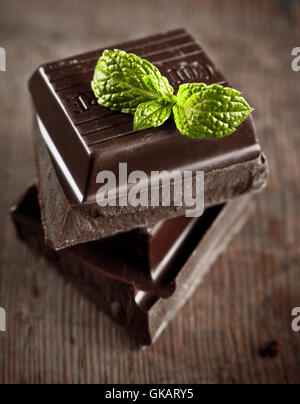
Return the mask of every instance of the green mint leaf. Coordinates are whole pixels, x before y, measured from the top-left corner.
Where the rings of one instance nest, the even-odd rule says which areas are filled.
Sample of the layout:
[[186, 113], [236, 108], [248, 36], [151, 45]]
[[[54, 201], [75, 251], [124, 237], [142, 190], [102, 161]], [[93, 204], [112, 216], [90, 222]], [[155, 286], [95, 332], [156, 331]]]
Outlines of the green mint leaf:
[[152, 91], [157, 94], [160, 94], [162, 97], [164, 94], [164, 92], [160, 89], [158, 80], [152, 76], [150, 75], [149, 75], [145, 77], [144, 76], [143, 80], [148, 89]]
[[221, 138], [232, 134], [236, 129], [247, 117], [253, 110], [247, 103], [244, 98], [240, 97], [240, 92], [231, 88], [225, 88], [219, 85], [214, 84], [209, 86], [203, 83], [193, 83], [191, 84], [184, 84], [180, 86], [177, 96], [178, 101], [173, 109], [176, 125], [179, 130], [182, 134], [192, 138]]
[[93, 91], [101, 106], [109, 108], [114, 111], [119, 111], [125, 113], [134, 114], [138, 106], [142, 103], [157, 100], [163, 95], [170, 96], [173, 94], [174, 90], [168, 81], [166, 77], [163, 77], [157, 68], [149, 62], [133, 54], [129, 54], [123, 51], [117, 50], [105, 50], [100, 58], [96, 67], [92, 84]]
[[169, 118], [172, 112], [172, 107], [173, 107], [172, 103], [167, 102], [162, 96], [160, 99], [143, 103], [139, 105], [135, 113], [134, 118], [134, 130], [137, 131], [160, 126]]
[[[143, 80], [149, 90], [161, 95], [166, 101], [172, 103], [173, 105], [178, 102], [177, 101], [177, 97], [173, 95], [174, 90], [170, 85], [170, 91], [168, 92], [159, 85], [161, 85], [159, 81], [156, 77], [149, 75], [143, 79]], [[166, 78], [162, 76], [162, 78], [160, 78], [168, 84], [168, 82]]]

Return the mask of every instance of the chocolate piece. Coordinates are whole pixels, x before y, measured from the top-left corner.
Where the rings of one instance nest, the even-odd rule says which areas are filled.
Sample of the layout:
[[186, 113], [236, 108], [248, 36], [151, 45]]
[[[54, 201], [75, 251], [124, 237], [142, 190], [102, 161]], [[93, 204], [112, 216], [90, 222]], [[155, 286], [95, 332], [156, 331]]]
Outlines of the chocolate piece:
[[[149, 156], [159, 153], [157, 160], [159, 170], [185, 167], [197, 161], [202, 145], [195, 146], [195, 142], [189, 141], [179, 136], [174, 124], [170, 122], [159, 129], [153, 129], [139, 133], [133, 133], [133, 116], [113, 112], [99, 106], [91, 89], [91, 83], [97, 62], [104, 49], [99, 50], [41, 66], [31, 78], [29, 85], [37, 115], [38, 115], [44, 136], [58, 152], [74, 180], [75, 184], [68, 183], [74, 193], [72, 202], [94, 201], [97, 190], [96, 179], [98, 172], [104, 169], [115, 170], [116, 161], [128, 162], [130, 170], [139, 168], [147, 173], [156, 169], [154, 161], [149, 161]], [[165, 34], [113, 46], [129, 52], [133, 52], [155, 64], [177, 90], [180, 84], [186, 82], [203, 81], [207, 83], [225, 83], [225, 79], [215, 67], [192, 37], [183, 30], [177, 30]], [[259, 148], [250, 135], [246, 143], [252, 158], [258, 157]], [[165, 148], [169, 151], [174, 148], [174, 155], [168, 162]], [[181, 160], [185, 149], [186, 161]], [[193, 150], [189, 149], [193, 143]]]
[[[144, 272], [151, 272], [153, 277], [157, 277], [161, 260], [166, 260], [171, 250], [175, 249], [183, 242], [189, 228], [193, 226], [196, 221], [196, 218], [188, 218], [184, 217], [175, 218], [160, 222], [152, 227], [146, 227], [119, 234], [114, 237], [113, 254], [119, 257], [130, 256], [133, 264], [143, 268]], [[56, 215], [60, 213], [60, 207], [57, 202], [66, 200], [65, 196], [55, 174], [60, 172], [54, 170], [50, 160], [47, 148], [41, 137], [38, 137], [37, 143], [40, 150], [38, 153], [38, 171], [40, 180], [39, 185], [39, 193], [40, 205], [42, 208], [42, 222], [44, 222], [44, 214], [49, 212], [49, 216], [46, 218], [55, 223]], [[45, 226], [45, 236], [46, 244], [54, 247], [51, 241], [52, 234], [48, 231], [53, 229], [53, 226]], [[103, 245], [110, 251], [111, 245], [109, 239], [107, 242], [103, 241]], [[78, 224], [84, 227], [85, 219], [83, 216]], [[71, 234], [76, 223], [69, 222]], [[87, 232], [91, 231], [88, 223], [88, 227]], [[102, 237], [97, 236], [96, 240]]]
[[[173, 206], [174, 193], [171, 194], [171, 206], [151, 208], [138, 206], [99, 207], [96, 201], [96, 193], [99, 188], [96, 179], [99, 172], [105, 170], [111, 171], [119, 179], [119, 163], [124, 162], [128, 164], [128, 171], [141, 170], [150, 177], [152, 171], [205, 171], [205, 199], [206, 207], [220, 203], [249, 191], [259, 191], [265, 186], [267, 177], [266, 163], [258, 143], [252, 118], [248, 118], [233, 135], [223, 139], [189, 139], [179, 133], [172, 118], [161, 127], [133, 133], [133, 116], [113, 112], [98, 105], [90, 86], [97, 60], [103, 49], [41, 66], [33, 75], [29, 84], [40, 130], [60, 173], [59, 178], [67, 199], [62, 203], [57, 203], [63, 207], [54, 224], [48, 218], [48, 213], [44, 213], [44, 227], [60, 228], [60, 234], [53, 235], [52, 243], [57, 249], [111, 235], [144, 226], [151, 226], [161, 220], [184, 215], [186, 208]], [[217, 83], [226, 85], [227, 81], [191, 36], [183, 29], [140, 40], [114, 46], [130, 52], [131, 51], [155, 64], [177, 90], [180, 84], [188, 82], [204, 82], [208, 84]], [[80, 217], [85, 217], [85, 223], [82, 227]], [[71, 222], [76, 223], [71, 232]], [[116, 190], [118, 195], [120, 190], [117, 184]], [[48, 231], [55, 234], [54, 228]]]
[[102, 248], [117, 257], [122, 259], [126, 258], [127, 261], [136, 266], [143, 269], [144, 274], [148, 272], [153, 279], [158, 280], [163, 267], [174, 265], [173, 261], [175, 256], [175, 252], [183, 245], [190, 232], [197, 223], [197, 218], [193, 218], [179, 217], [160, 222], [155, 226], [147, 228], [143, 228], [120, 234], [113, 236], [114, 244], [111, 243], [111, 238], [102, 239]]
[[[146, 211], [130, 211], [125, 214], [123, 211], [117, 215], [104, 216], [99, 212], [97, 204], [86, 203], [71, 206], [57, 178], [61, 177], [61, 173], [55, 162], [51, 160], [45, 143], [40, 135], [37, 126], [35, 132], [36, 155], [39, 183], [39, 198], [41, 209], [46, 243], [54, 249], [59, 250], [74, 245], [96, 240], [118, 232], [123, 232], [127, 229], [137, 228], [142, 225], [147, 226], [132, 234], [132, 244], [127, 237], [125, 243], [121, 234], [119, 254], [128, 248], [136, 250], [133, 256], [135, 260], [142, 257], [138, 252], [141, 247], [136, 248], [136, 241], [144, 238], [153, 244], [153, 234], [163, 234], [170, 231], [174, 238], [173, 243], [178, 235], [177, 230], [159, 226], [168, 217], [177, 216], [179, 212], [174, 209], [161, 207], [150, 208]], [[207, 207], [219, 201], [223, 202], [252, 188], [254, 179], [261, 181], [260, 186], [265, 185], [266, 175], [266, 166], [263, 160], [260, 164], [250, 162], [243, 166], [238, 164], [230, 174], [227, 170], [214, 173], [206, 183], [205, 195]], [[156, 249], [160, 247], [164, 250], [159, 253], [153, 252], [160, 259], [163, 251], [167, 251], [169, 246], [167, 240], [157, 238], [158, 242], [150, 248]], [[184, 226], [190, 219], [181, 216], [176, 225]], [[150, 257], [148, 266], [151, 270], [157, 263], [157, 259]], [[149, 257], [152, 253], [142, 252], [142, 255]]]
[[[141, 344], [149, 344], [154, 341], [191, 295], [202, 280], [204, 275], [219, 255], [226, 247], [233, 235], [239, 230], [246, 219], [251, 206], [251, 197], [247, 195], [230, 202], [225, 205], [208, 209], [193, 228], [180, 251], [176, 253], [176, 264], [171, 267], [166, 268], [163, 277], [164, 281], [160, 283], [149, 282], [149, 278], [141, 271], [136, 270], [127, 263], [126, 259], [120, 260], [102, 250], [102, 241], [95, 242], [69, 248], [59, 252], [55, 252], [43, 243], [43, 230], [40, 223], [40, 215], [36, 187], [31, 187], [17, 205], [11, 209], [12, 217], [16, 225], [20, 237], [30, 244], [39, 254], [43, 254], [56, 265], [62, 275], [79, 287], [81, 291], [99, 307], [108, 313], [119, 323], [127, 327], [131, 335]], [[110, 242], [113, 248], [115, 239], [111, 237]]]

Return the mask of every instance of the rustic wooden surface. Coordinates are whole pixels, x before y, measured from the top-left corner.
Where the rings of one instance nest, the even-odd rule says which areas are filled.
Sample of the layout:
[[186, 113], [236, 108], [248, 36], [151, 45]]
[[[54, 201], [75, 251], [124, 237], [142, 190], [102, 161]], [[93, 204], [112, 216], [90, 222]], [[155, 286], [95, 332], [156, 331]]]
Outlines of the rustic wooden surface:
[[[290, 2], [265, 0], [203, 0], [180, 0], [148, 1], [136, 0], [80, 1], [0, 0], [0, 45], [7, 50], [7, 73], [0, 72], [0, 168], [1, 176], [0, 221], [0, 305], [6, 309], [8, 318], [7, 333], [0, 333], [0, 383], [225, 383], [300, 383], [300, 335], [291, 331], [291, 309], [300, 305], [300, 173], [299, 168], [300, 146], [299, 125], [300, 74], [291, 71], [291, 49], [299, 45], [300, 5], [297, 1]], [[30, 74], [40, 63], [129, 39], [181, 26], [186, 27], [194, 34], [236, 87], [241, 88], [256, 109], [255, 116], [261, 142], [270, 162], [271, 174], [269, 188], [257, 198], [257, 209], [244, 229], [218, 261], [202, 286], [152, 348], [138, 351], [124, 330], [116, 325], [61, 279], [49, 265], [33, 256], [26, 246], [17, 240], [8, 213], [9, 206], [27, 186], [34, 174], [31, 134], [31, 108], [26, 82]]]

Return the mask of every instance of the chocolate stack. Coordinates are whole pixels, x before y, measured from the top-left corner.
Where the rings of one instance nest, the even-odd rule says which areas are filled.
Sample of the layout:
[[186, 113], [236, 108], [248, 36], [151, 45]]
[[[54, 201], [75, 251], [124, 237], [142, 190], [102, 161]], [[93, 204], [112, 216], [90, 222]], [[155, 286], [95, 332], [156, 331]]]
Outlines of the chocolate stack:
[[[195, 290], [210, 267], [245, 221], [251, 207], [252, 194], [265, 188], [267, 180], [267, 164], [258, 142], [252, 117], [248, 117], [232, 136], [222, 139], [189, 139], [179, 133], [171, 118], [161, 127], [133, 133], [133, 117], [108, 110], [98, 105], [91, 87], [94, 70], [103, 49], [41, 66], [33, 75], [29, 84], [35, 111], [34, 135], [38, 180], [25, 194], [11, 212], [20, 236], [52, 261], [63, 275], [72, 280], [84, 293], [118, 322], [126, 327], [138, 342], [145, 344], [152, 343]], [[138, 170], [150, 177], [151, 173], [192, 171], [205, 173], [205, 213], [200, 217], [186, 217], [187, 205], [175, 206], [175, 187], [171, 187], [170, 204], [166, 206], [134, 206], [127, 204], [103, 206], [97, 196], [100, 172], [111, 172], [118, 179], [120, 164], [125, 164], [128, 173]], [[170, 32], [110, 47], [134, 53], [156, 65], [176, 91], [182, 83], [200, 82], [229, 86], [228, 82], [190, 35], [184, 29]], [[114, 190], [116, 195], [125, 194], [121, 182], [117, 181]], [[191, 186], [195, 185], [193, 176]]]

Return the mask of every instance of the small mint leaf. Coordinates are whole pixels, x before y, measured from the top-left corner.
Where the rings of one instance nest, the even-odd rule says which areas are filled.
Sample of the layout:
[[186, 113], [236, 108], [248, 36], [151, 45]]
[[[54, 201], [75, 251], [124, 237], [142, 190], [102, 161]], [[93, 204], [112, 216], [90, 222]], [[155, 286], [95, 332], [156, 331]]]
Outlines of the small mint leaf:
[[178, 103], [173, 108], [176, 126], [182, 134], [192, 138], [220, 138], [231, 135], [253, 110], [247, 103], [244, 98], [240, 97], [240, 92], [231, 88], [226, 88], [216, 84], [209, 86], [203, 83], [193, 83], [191, 84], [184, 84], [180, 86], [177, 96]]
[[96, 67], [92, 84], [92, 88], [99, 104], [114, 111], [119, 111], [125, 113], [134, 114], [139, 104], [159, 99], [163, 95], [172, 95], [174, 91], [166, 77], [163, 77], [157, 68], [149, 62], [133, 54], [129, 54], [123, 51], [117, 50], [105, 50], [99, 60]]
[[139, 105], [135, 113], [134, 118], [134, 130], [137, 131], [143, 130], [148, 128], [161, 126], [170, 116], [172, 111], [172, 104], [165, 101], [163, 97], [158, 100], [143, 103]]
[[[162, 88], [160, 86], [159, 80], [151, 75], [147, 75], [143, 80], [145, 84], [149, 90], [161, 95], [162, 97], [171, 102], [174, 104], [174, 97], [177, 103], [177, 99], [173, 94], [174, 90], [170, 85], [169, 92], [167, 92]], [[167, 82], [168, 84], [168, 80], [163, 76], [162, 75], [162, 80]]]

